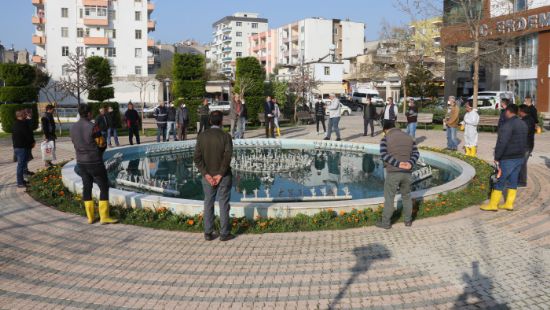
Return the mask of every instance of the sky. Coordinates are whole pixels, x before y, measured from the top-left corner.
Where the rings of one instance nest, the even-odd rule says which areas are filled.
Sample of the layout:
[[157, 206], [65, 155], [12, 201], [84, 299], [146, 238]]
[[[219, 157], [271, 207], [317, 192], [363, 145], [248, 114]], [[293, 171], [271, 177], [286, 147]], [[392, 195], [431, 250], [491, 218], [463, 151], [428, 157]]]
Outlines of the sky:
[[[157, 23], [156, 31], [152, 33], [151, 37], [164, 43], [173, 43], [188, 39], [194, 39], [204, 44], [211, 40], [212, 30], [212, 23], [228, 15], [238, 12], [252, 12], [259, 13], [261, 17], [268, 18], [270, 28], [274, 28], [308, 17], [315, 17], [349, 19], [353, 21], [363, 22], [367, 24], [366, 35], [368, 41], [378, 39], [381, 25], [384, 20], [393, 25], [400, 25], [408, 22], [407, 16], [398, 10], [394, 4], [394, 0], [348, 0], [342, 1], [324, 0], [182, 0], [152, 0], [157, 5], [152, 17]], [[34, 11], [30, 0], [0, 0], [0, 43], [7, 48], [26, 49], [30, 51], [34, 50], [31, 40], [34, 28], [30, 21]]]

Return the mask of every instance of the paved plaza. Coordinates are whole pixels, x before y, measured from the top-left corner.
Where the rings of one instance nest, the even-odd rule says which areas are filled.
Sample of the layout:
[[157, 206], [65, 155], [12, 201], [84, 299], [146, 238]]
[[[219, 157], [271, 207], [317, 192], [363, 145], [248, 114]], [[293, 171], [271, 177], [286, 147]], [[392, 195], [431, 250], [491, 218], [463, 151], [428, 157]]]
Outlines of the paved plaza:
[[[15, 164], [11, 162], [11, 140], [0, 140], [0, 308], [5, 309], [315, 309], [463, 308], [468, 309], [550, 309], [550, 142], [550, 133], [537, 136], [535, 153], [530, 162], [529, 188], [519, 190], [516, 212], [483, 213], [475, 206], [447, 216], [417, 221], [411, 229], [397, 223], [390, 232], [371, 227], [339, 231], [254, 235], [242, 235], [228, 243], [204, 241], [202, 234], [162, 231], [123, 225], [87, 225], [85, 218], [63, 213], [38, 203], [15, 186]], [[343, 120], [343, 139], [356, 142], [379, 143], [380, 137], [362, 137], [361, 117], [351, 116]], [[444, 132], [418, 129], [420, 145], [442, 147], [446, 144]], [[319, 139], [312, 125], [283, 129], [284, 138]], [[496, 137], [493, 133], [481, 133], [480, 154], [485, 159], [490, 160]], [[58, 143], [58, 156], [62, 160], [73, 158], [73, 146], [66, 138]], [[30, 163], [33, 170], [41, 167], [40, 159]], [[248, 137], [260, 137], [263, 131], [259, 130]], [[39, 158], [38, 150], [34, 149], [34, 158]]]

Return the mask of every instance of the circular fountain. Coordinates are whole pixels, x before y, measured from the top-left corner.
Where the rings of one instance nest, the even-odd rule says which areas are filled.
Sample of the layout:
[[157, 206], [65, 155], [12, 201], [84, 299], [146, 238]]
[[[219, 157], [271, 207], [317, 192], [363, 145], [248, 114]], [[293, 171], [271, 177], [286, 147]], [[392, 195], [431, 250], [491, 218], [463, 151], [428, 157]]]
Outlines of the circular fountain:
[[[378, 145], [326, 141], [296, 140], [247, 139], [234, 141], [234, 151], [232, 164], [233, 178], [231, 205], [231, 215], [237, 217], [290, 217], [299, 214], [311, 215], [326, 209], [349, 211], [353, 209], [375, 208], [383, 203], [384, 168], [379, 156]], [[203, 205], [202, 179], [193, 162], [195, 141], [179, 142], [133, 146], [111, 149], [104, 154], [111, 184], [110, 199], [111, 204], [131, 207], [156, 209], [164, 207], [174, 212], [192, 215], [202, 213]], [[413, 199], [431, 199], [440, 194], [461, 189], [467, 185], [475, 175], [475, 169], [464, 162], [445, 155], [422, 151], [420, 160], [411, 177], [413, 184]], [[75, 161], [66, 164], [62, 172], [64, 184], [73, 192], [82, 193], [82, 180], [74, 171]], [[99, 196], [99, 190], [94, 187], [94, 196]]]

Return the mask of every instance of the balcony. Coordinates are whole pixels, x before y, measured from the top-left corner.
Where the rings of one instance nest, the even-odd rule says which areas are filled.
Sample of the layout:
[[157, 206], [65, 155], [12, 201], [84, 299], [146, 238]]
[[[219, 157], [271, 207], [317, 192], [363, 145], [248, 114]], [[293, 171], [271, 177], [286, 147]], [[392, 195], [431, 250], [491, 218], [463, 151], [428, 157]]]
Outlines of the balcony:
[[45, 60], [42, 56], [37, 55], [33, 55], [32, 58], [32, 62], [36, 64], [45, 64], [46, 61]]
[[84, 21], [84, 25], [91, 26], [108, 26], [109, 24], [109, 20], [105, 18], [106, 19], [93, 19], [85, 18]]
[[42, 25], [46, 23], [46, 19], [42, 17], [33, 16], [32, 19], [32, 24], [37, 25]]
[[46, 38], [43, 36], [34, 35], [32, 38], [32, 43], [36, 45], [45, 45], [46, 43]]
[[148, 59], [148, 65], [155, 65], [156, 61], [156, 57], [153, 56], [149, 56]]
[[107, 0], [83, 0], [83, 5], [85, 6], [89, 6], [108, 7], [109, 5], [109, 1]]
[[155, 46], [155, 42], [154, 39], [148, 39], [147, 42], [147, 47], [153, 47]]
[[224, 68], [221, 70], [226, 73], [231, 73], [232, 72], [232, 68], [228, 67]]
[[232, 28], [230, 27], [226, 27], [221, 31], [224, 33], [230, 33], [232, 30]]
[[43, 6], [45, 2], [45, 0], [32, 0], [32, 4], [36, 6]]
[[155, 31], [156, 26], [156, 22], [151, 20], [149, 20], [148, 23], [148, 31]]
[[108, 45], [109, 43], [109, 38], [105, 37], [85, 37], [84, 40], [84, 44], [87, 45]]
[[149, 12], [156, 10], [155, 9], [155, 4], [151, 2], [148, 2], [147, 7]]
[[223, 40], [224, 43], [230, 43], [232, 41], [232, 37], [224, 37]]
[[227, 63], [232, 61], [232, 57], [225, 57], [221, 60], [225, 63]]
[[221, 50], [224, 52], [231, 52], [232, 50], [232, 48], [230, 47], [225, 47]]

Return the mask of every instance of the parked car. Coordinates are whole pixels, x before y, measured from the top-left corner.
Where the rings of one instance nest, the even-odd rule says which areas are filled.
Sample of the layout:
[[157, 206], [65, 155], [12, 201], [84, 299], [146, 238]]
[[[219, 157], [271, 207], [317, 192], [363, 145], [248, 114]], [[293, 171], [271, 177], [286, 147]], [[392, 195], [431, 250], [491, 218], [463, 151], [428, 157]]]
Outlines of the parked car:
[[351, 100], [341, 98], [340, 101], [342, 104], [348, 107], [354, 112], [363, 110], [363, 104], [355, 102]]
[[[491, 97], [478, 97], [478, 103], [477, 108], [480, 110], [494, 110], [499, 108], [499, 102], [497, 102], [495, 97], [489, 96]], [[470, 103], [474, 100], [470, 99], [469, 101]]]
[[[513, 92], [507, 91], [480, 91], [478, 94], [478, 100], [493, 99], [495, 103], [496, 104], [492, 106], [496, 109], [500, 109], [500, 103], [501, 99], [505, 98], [509, 99], [512, 104], [515, 104], [515, 97]], [[472, 96], [468, 98], [469, 101], [473, 100], [473, 96]]]
[[230, 102], [228, 101], [219, 101], [217, 102], [213, 102], [210, 106], [209, 104], [209, 109], [211, 112], [214, 111], [221, 111], [223, 114], [228, 115], [230, 111]]
[[[352, 111], [349, 107], [343, 104], [341, 106], [341, 116], [347, 116], [351, 115]], [[328, 108], [328, 104], [329, 106], [331, 102], [330, 99], [324, 99], [323, 101]], [[328, 117], [330, 113], [330, 112], [327, 107], [326, 114]]]

